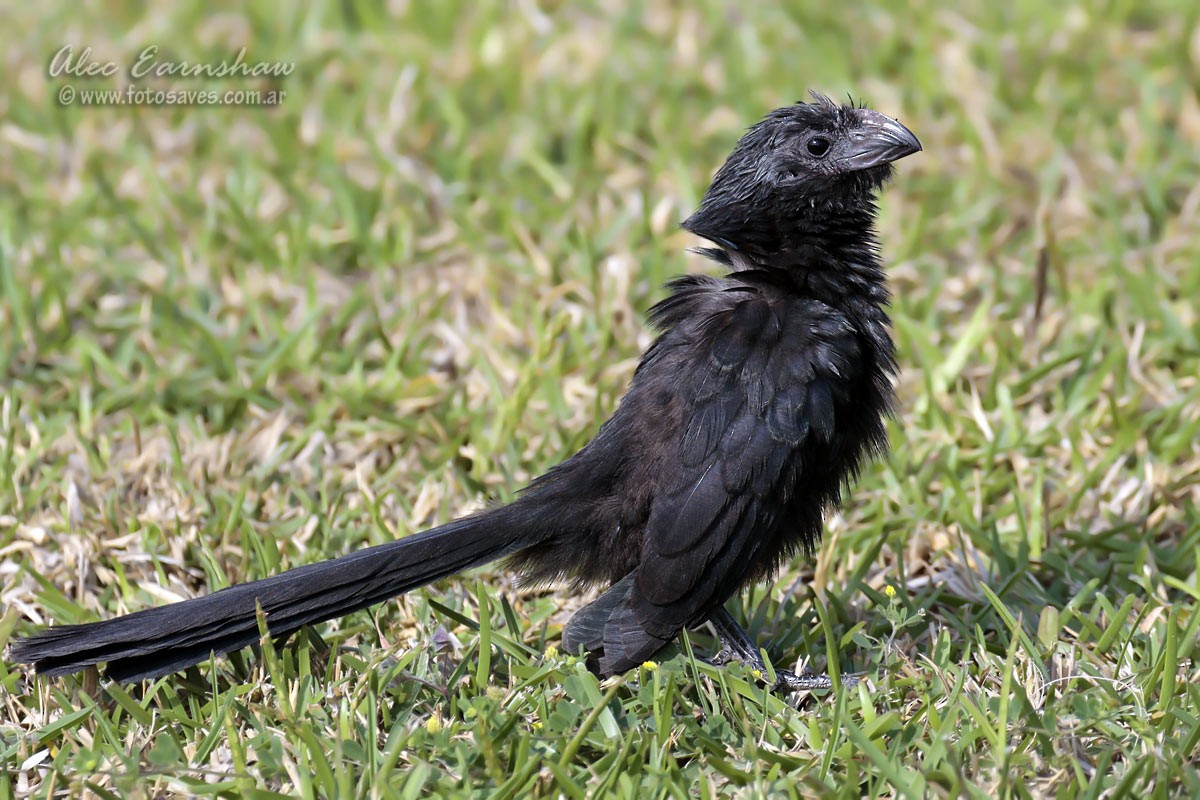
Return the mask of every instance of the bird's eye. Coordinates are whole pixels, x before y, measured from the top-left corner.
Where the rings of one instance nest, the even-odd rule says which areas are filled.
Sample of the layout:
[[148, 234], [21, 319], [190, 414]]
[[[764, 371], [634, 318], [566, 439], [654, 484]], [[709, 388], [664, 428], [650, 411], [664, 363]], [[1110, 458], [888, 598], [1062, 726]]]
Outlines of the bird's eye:
[[807, 142], [806, 147], [809, 153], [815, 157], [822, 157], [828, 152], [830, 145], [829, 140], [823, 137], [813, 137]]

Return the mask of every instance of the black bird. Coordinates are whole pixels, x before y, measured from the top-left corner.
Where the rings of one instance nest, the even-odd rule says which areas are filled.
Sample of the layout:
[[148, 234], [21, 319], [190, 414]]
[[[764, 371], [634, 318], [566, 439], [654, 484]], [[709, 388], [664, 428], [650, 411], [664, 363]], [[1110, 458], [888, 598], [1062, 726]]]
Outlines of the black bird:
[[[653, 657], [685, 629], [711, 622], [724, 645], [714, 661], [736, 660], [763, 669], [762, 657], [723, 605], [744, 586], [768, 578], [787, 559], [817, 547], [826, 510], [835, 506], [867, 457], [886, 448], [885, 418], [891, 409], [896, 365], [886, 307], [890, 299], [874, 233], [875, 194], [892, 174], [892, 162], [922, 149], [912, 131], [885, 115], [814, 94], [813, 101], [774, 110], [742, 137], [683, 228], [714, 244], [698, 251], [729, 270], [722, 278], [694, 274], [676, 279], [648, 317], [660, 334], [644, 355], [617, 411], [582, 450], [531, 483], [514, 502], [399, 540], [194, 599], [96, 623], [49, 628], [13, 644], [11, 656], [47, 675], [64, 675], [106, 661], [108, 677], [124, 681], [161, 676], [259, 641], [258, 606], [273, 637], [345, 615], [447, 576], [503, 557], [528, 581], [607, 585], [607, 591], [574, 615], [563, 631], [564, 650], [586, 650], [593, 669], [605, 675], [623, 672]], [[779, 688], [828, 686], [828, 678], [784, 673]]]

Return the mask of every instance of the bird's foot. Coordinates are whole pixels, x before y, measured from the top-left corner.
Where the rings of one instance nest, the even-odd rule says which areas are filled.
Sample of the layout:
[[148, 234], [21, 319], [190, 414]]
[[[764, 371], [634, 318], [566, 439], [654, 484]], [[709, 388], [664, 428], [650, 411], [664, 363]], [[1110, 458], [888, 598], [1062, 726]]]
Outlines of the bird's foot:
[[742, 660], [727, 646], [723, 646], [719, 651], [706, 659], [711, 665], [719, 667], [723, 667], [733, 663], [742, 663]]
[[[717, 634], [722, 648], [708, 660], [716, 666], [725, 666], [731, 663], [740, 663], [760, 675], [766, 683], [769, 672], [758, 647], [749, 636], [723, 608], [710, 616], [709, 620]], [[833, 689], [833, 681], [828, 675], [808, 673], [798, 674], [789, 670], [776, 669], [772, 692], [787, 694], [795, 692]], [[859, 679], [849, 676], [842, 676], [842, 687], [854, 686]]]
[[[777, 693], [789, 693], [801, 691], [830, 690], [834, 687], [832, 680], [827, 674], [819, 674], [809, 673], [797, 674], [789, 670], [776, 670], [776, 681], [771, 690]], [[850, 685], [853, 679], [843, 678], [843, 685]]]

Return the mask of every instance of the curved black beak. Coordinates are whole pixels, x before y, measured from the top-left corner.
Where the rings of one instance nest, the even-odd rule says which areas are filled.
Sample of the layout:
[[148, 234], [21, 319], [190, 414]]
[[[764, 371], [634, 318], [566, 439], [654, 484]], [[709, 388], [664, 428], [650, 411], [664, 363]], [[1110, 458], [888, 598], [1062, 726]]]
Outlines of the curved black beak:
[[851, 143], [850, 150], [844, 161], [850, 169], [866, 169], [890, 163], [922, 150], [920, 142], [910, 130], [896, 120], [874, 111], [862, 109], [863, 116], [857, 128], [850, 135]]

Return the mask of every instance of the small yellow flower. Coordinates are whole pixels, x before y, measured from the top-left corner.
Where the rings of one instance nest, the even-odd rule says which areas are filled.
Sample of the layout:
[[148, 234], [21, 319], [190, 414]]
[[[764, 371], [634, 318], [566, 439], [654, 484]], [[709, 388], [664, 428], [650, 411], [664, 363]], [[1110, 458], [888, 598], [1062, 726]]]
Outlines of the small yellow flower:
[[425, 727], [429, 734], [437, 734], [443, 729], [443, 723], [439, 713], [435, 712], [427, 721]]
[[647, 661], [642, 664], [642, 668], [648, 671], [653, 671], [657, 670], [659, 666], [657, 662], [653, 661]]
[[751, 675], [756, 679], [760, 679], [763, 675], [762, 671], [757, 669], [751, 669]]
[[543, 727], [543, 722], [539, 720], [535, 720], [531, 725], [531, 729], [535, 731], [540, 731]]
[[884, 594], [890, 599], [896, 597], [896, 591], [895, 587], [889, 584], [885, 586], [884, 590]]
[[559, 651], [557, 647], [552, 645], [546, 648], [545, 654], [545, 658], [550, 659], [555, 659], [559, 655]]

